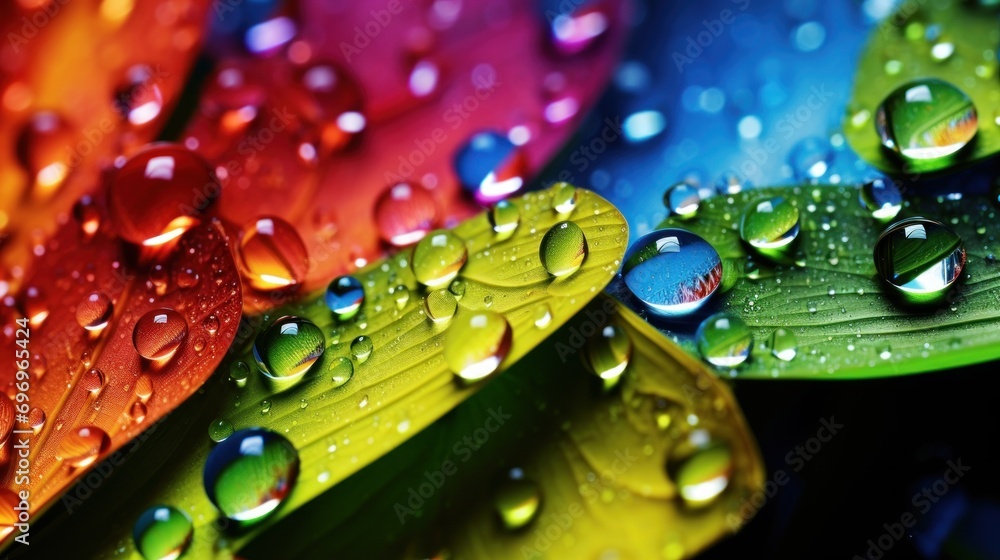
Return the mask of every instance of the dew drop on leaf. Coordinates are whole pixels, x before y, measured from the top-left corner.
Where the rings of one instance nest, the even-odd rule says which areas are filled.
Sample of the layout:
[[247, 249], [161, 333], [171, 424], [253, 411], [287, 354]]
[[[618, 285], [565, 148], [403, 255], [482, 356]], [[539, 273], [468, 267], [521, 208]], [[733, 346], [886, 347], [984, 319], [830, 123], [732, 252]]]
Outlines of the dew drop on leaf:
[[458, 378], [466, 382], [474, 382], [482, 379], [496, 371], [510, 349], [512, 341], [512, 330], [504, 315], [488, 310], [459, 314], [450, 326], [446, 336], [444, 347], [444, 358], [447, 365]]
[[631, 246], [625, 256], [622, 275], [626, 287], [648, 309], [657, 315], [672, 317], [687, 315], [702, 307], [722, 284], [723, 266], [718, 252], [700, 236], [682, 229], [668, 228], [652, 232], [641, 237]]
[[667, 472], [676, 485], [680, 497], [688, 507], [702, 507], [711, 503], [728, 487], [733, 471], [732, 454], [728, 446], [717, 441], [694, 446], [692, 451], [674, 451], [668, 461]]
[[146, 510], [138, 517], [133, 528], [133, 538], [136, 548], [145, 560], [170, 560], [180, 557], [190, 545], [194, 531], [191, 519], [183, 511], [171, 506], [156, 505]]
[[187, 336], [188, 328], [186, 321], [180, 314], [170, 308], [162, 308], [148, 311], [135, 324], [132, 338], [133, 344], [140, 356], [148, 360], [159, 362], [169, 360], [176, 352]]
[[354, 317], [364, 303], [365, 295], [362, 283], [353, 276], [341, 276], [330, 283], [325, 293], [325, 303], [332, 313], [341, 321], [345, 321]]
[[875, 121], [876, 128], [884, 147], [897, 153], [907, 160], [937, 160], [954, 154], [971, 142], [977, 131], [978, 123], [977, 112], [972, 100], [967, 94], [948, 82], [937, 79], [921, 79], [904, 84], [889, 94], [878, 108]]
[[105, 294], [98, 292], [94, 292], [89, 294], [78, 304], [76, 312], [76, 318], [78, 323], [82, 327], [90, 331], [99, 332], [106, 326], [113, 312], [113, 306], [111, 300]]
[[278, 319], [270, 326], [256, 337], [253, 346], [253, 354], [259, 370], [270, 380], [279, 384], [282, 388], [286, 388], [300, 381], [309, 369], [318, 361], [325, 351], [325, 337], [321, 329], [307, 319], [294, 316], [285, 316]]
[[258, 218], [245, 229], [239, 244], [240, 262], [244, 276], [251, 286], [262, 291], [269, 291], [298, 285], [304, 280], [308, 271], [308, 254], [304, 244], [292, 225], [279, 218], [271, 216]]
[[224, 419], [216, 419], [209, 424], [208, 433], [211, 440], [217, 443], [221, 442], [227, 439], [234, 431], [232, 424], [228, 421]]
[[705, 319], [699, 326], [696, 332], [696, 341], [699, 350], [704, 359], [715, 366], [724, 367], [735, 367], [743, 363], [749, 356], [753, 341], [753, 337], [749, 328], [743, 320], [736, 316], [725, 313], [717, 313]]
[[536, 516], [541, 508], [542, 496], [541, 490], [537, 483], [524, 477], [520, 469], [512, 469], [513, 474], [504, 478], [497, 487], [494, 494], [494, 507], [504, 527], [510, 530], [515, 530], [527, 526]]
[[879, 277], [906, 301], [913, 303], [927, 303], [939, 300], [961, 276], [967, 257], [963, 241], [954, 231], [939, 222], [917, 217], [903, 220], [890, 225], [876, 241], [874, 253], [875, 264]]
[[374, 347], [373, 343], [370, 337], [362, 335], [355, 338], [352, 342], [350, 347], [352, 354], [359, 364], [365, 362], [370, 356], [373, 351]]
[[552, 226], [543, 237], [539, 249], [539, 256], [542, 264], [548, 273], [556, 277], [568, 276], [580, 269], [588, 253], [588, 246], [584, 232], [575, 222], [565, 221]]
[[107, 451], [111, 444], [110, 439], [106, 432], [98, 427], [90, 426], [81, 426], [73, 429], [62, 438], [59, 448], [58, 456], [67, 464], [75, 468], [83, 468], [95, 462], [101, 455]]
[[418, 282], [429, 288], [435, 288], [446, 284], [454, 279], [466, 262], [468, 254], [464, 240], [447, 230], [436, 230], [425, 237], [416, 245], [412, 258], [412, 270]]
[[627, 333], [622, 329], [609, 324], [603, 328], [599, 334], [590, 338], [587, 343], [586, 352], [587, 364], [592, 372], [603, 380], [607, 389], [613, 386], [620, 380], [621, 375], [625, 372], [632, 354], [633, 344]]
[[457, 308], [457, 302], [455, 296], [448, 290], [441, 289], [430, 292], [425, 299], [425, 311], [430, 319], [436, 323], [441, 323], [449, 321], [455, 315]]
[[377, 199], [375, 207], [375, 222], [380, 235], [385, 242], [398, 247], [410, 245], [419, 241], [433, 229], [437, 221], [438, 213], [436, 203], [432, 195], [422, 187], [403, 182], [391, 186]]

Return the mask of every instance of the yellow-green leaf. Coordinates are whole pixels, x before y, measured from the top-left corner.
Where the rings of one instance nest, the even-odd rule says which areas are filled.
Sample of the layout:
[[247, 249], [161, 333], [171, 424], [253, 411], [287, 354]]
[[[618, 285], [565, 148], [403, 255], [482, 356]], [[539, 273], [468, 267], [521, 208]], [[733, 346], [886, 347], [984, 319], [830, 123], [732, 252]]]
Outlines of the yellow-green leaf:
[[[500, 371], [519, 359], [585, 306], [616, 273], [628, 238], [624, 218], [608, 203], [589, 191], [577, 190], [575, 207], [558, 214], [553, 208], [553, 191], [533, 193], [512, 201], [520, 207], [521, 219], [513, 233], [496, 234], [485, 213], [460, 224], [449, 233], [433, 232], [424, 243], [356, 273], [366, 295], [359, 313], [348, 321], [340, 322], [325, 304], [322, 293], [285, 306], [251, 324], [235, 359], [224, 365], [193, 404], [172, 418], [158, 430], [168, 432], [177, 424], [179, 432], [170, 443], [177, 450], [137, 496], [110, 498], [85, 517], [104, 519], [100, 538], [93, 541], [104, 557], [122, 557], [121, 547], [134, 556], [130, 530], [139, 513], [156, 503], [174, 506], [191, 516], [195, 534], [188, 555], [204, 557], [214, 549], [234, 550], [270, 525], [410, 438], [487, 384], [459, 380], [449, 366], [457, 359], [449, 355], [449, 345], [482, 358], [482, 336], [461, 336], [460, 327], [480, 324], [470, 317], [488, 316], [508, 325], [513, 338], [505, 357], [500, 351]], [[221, 420], [217, 435], [258, 425], [286, 437], [294, 446], [300, 460], [298, 479], [284, 503], [262, 522], [235, 532], [232, 523], [220, 520], [202, 485], [202, 469], [213, 446], [208, 431]], [[319, 330], [297, 324], [296, 331], [325, 335], [325, 351], [298, 383], [288, 387], [289, 378], [272, 381], [257, 370], [250, 339], [285, 314], [310, 320]], [[539, 252], [545, 232], [564, 220], [577, 224], [586, 237], [587, 253], [579, 271], [556, 279], [541, 266]], [[428, 317], [426, 295], [445, 288], [458, 301], [452, 319], [435, 321]], [[467, 248], [467, 259], [456, 281], [429, 288], [417, 282], [415, 271], [425, 285], [448, 275], [454, 237]], [[277, 351], [270, 364], [276, 377], [295, 370], [295, 361]], [[450, 306], [432, 298], [432, 314], [439, 315]], [[352, 365], [353, 375], [344, 383], [345, 359]], [[127, 468], [138, 468], [144, 459], [137, 456]], [[243, 388], [226, 377], [246, 379]], [[280, 349], [293, 354], [303, 349], [291, 346]]]
[[[890, 172], [921, 173], [983, 158], [1000, 151], [1000, 129], [994, 121], [1000, 106], [1000, 90], [997, 86], [997, 47], [1000, 42], [1000, 31], [995, 7], [985, 8], [974, 2], [904, 2], [896, 13], [879, 22], [873, 30], [861, 57], [843, 127], [850, 145], [863, 158], [880, 169]], [[973, 143], [952, 157], [907, 162], [883, 147], [876, 126], [878, 108], [885, 98], [899, 87], [916, 79], [942, 79], [958, 88], [971, 98], [978, 112], [978, 131]]]

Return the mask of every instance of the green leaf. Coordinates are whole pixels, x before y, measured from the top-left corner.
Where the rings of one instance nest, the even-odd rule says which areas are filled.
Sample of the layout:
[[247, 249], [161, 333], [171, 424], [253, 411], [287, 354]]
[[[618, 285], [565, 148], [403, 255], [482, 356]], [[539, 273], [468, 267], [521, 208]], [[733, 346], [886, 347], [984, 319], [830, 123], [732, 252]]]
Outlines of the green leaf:
[[[871, 378], [936, 371], [1000, 358], [1000, 332], [993, 326], [1000, 315], [1000, 265], [992, 254], [1000, 248], [993, 233], [997, 212], [985, 196], [967, 195], [958, 201], [943, 197], [910, 197], [897, 219], [920, 216], [947, 224], [963, 241], [968, 255], [963, 274], [941, 301], [926, 305], [905, 304], [877, 277], [873, 253], [876, 241], [887, 225], [873, 218], [860, 201], [858, 188], [847, 186], [759, 188], [703, 201], [696, 219], [684, 221], [673, 216], [662, 227], [681, 227], [702, 236], [719, 251], [725, 269], [723, 290], [705, 312], [724, 311], [740, 316], [753, 330], [755, 341], [749, 361], [729, 373], [740, 378], [794, 378], [827, 379]], [[799, 209], [801, 230], [791, 255], [795, 264], [780, 266], [752, 253], [737, 233], [742, 209], [762, 199], [783, 196]], [[661, 327], [677, 336], [687, 348], [695, 352], [691, 334], [702, 314], [690, 324], [662, 323]], [[796, 356], [787, 362], [775, 356], [792, 346]], [[772, 348], [774, 332], [784, 328], [778, 336], [780, 348]]]
[[[918, 173], [937, 170], [961, 162], [972, 162], [1000, 151], [1000, 128], [993, 122], [1000, 107], [1000, 90], [996, 87], [997, 75], [996, 49], [1000, 41], [1000, 33], [995, 8], [977, 7], [975, 2], [957, 2], [904, 2], [898, 12], [880, 22], [873, 30], [861, 57], [843, 126], [848, 143], [864, 159], [878, 168], [891, 173]], [[907, 162], [883, 148], [875, 124], [878, 107], [889, 94], [902, 85], [914, 79], [936, 78], [951, 83], [970, 96], [978, 112], [978, 133], [973, 145], [962, 151], [954, 158]], [[943, 60], [936, 60], [931, 50], [937, 44], [954, 46], [954, 52]]]
[[[86, 515], [103, 520], [102, 538], [92, 539], [106, 557], [120, 556], [116, 549], [134, 550], [129, 536], [134, 521], [143, 510], [155, 504], [172, 505], [192, 516], [196, 533], [187, 555], [204, 558], [216, 548], [232, 550], [419, 432], [486, 384], [458, 382], [446, 362], [450, 345], [474, 350], [479, 338], [448, 338], [458, 324], [486, 308], [504, 317], [512, 333], [512, 342], [500, 370], [514, 363], [585, 306], [614, 275], [623, 255], [627, 234], [625, 220], [613, 206], [589, 191], [577, 190], [574, 210], [559, 215], [552, 207], [553, 191], [532, 193], [513, 201], [521, 210], [521, 222], [513, 233], [496, 234], [484, 213], [459, 225], [451, 232], [465, 243], [469, 257], [451, 290], [460, 295], [453, 320], [432, 322], [424, 308], [427, 289], [417, 284], [414, 263], [424, 278], [433, 264], [407, 250], [357, 273], [366, 295], [361, 311], [347, 323], [336, 320], [319, 293], [251, 322], [251, 336], [286, 314], [310, 319], [326, 336], [326, 350], [299, 383], [280, 392], [255, 366], [249, 335], [236, 350], [238, 355], [212, 378], [194, 405], [186, 408], [157, 430], [166, 433], [178, 427], [169, 444], [178, 449], [161, 468], [162, 453], [152, 444], [135, 453], [156, 458], [135, 457], [127, 469], [159, 469], [133, 497], [112, 497]], [[202, 485], [202, 470], [212, 445], [207, 432], [216, 420], [224, 420], [237, 430], [259, 425], [285, 436], [296, 448], [301, 464], [297, 482], [286, 501], [263, 522], [239, 530], [220, 520]], [[578, 224], [584, 233], [589, 250], [581, 268], [571, 275], [553, 279], [540, 264], [539, 247], [546, 231], [566, 219]], [[269, 363], [279, 378], [290, 362], [281, 352], [301, 352], [303, 348], [283, 347]], [[359, 359], [351, 343], [364, 335], [374, 347], [367, 359]], [[345, 384], [332, 378], [344, 367], [342, 358], [353, 363], [353, 376]], [[226, 379], [228, 372], [241, 379], [248, 369], [251, 373], [243, 388]], [[429, 260], [441, 256], [420, 245]]]
[[[613, 542], [621, 558], [690, 557], [743, 523], [739, 509], [762, 484], [764, 473], [757, 448], [729, 389], [699, 363], [614, 299], [602, 296], [489, 386], [417, 436], [256, 537], [243, 551], [252, 557], [310, 558], [318, 551], [332, 558], [442, 557], [465, 558], [598, 558]], [[586, 363], [601, 352], [603, 330], [610, 326], [623, 332], [630, 343], [629, 362], [616, 388], [606, 392]], [[680, 498], [678, 484], [706, 473], [728, 475], [726, 490], [700, 507], [693, 507]], [[536, 495], [540, 504], [531, 522], [515, 531], [504, 527], [496, 509], [496, 499], [506, 497], [530, 507]], [[525, 495], [505, 492], [504, 483], [513, 467], [523, 471]], [[671, 457], [686, 457], [694, 449], [705, 452], [678, 475]], [[720, 445], [691, 446], [705, 436]], [[512, 519], [525, 510], [507, 509]]]

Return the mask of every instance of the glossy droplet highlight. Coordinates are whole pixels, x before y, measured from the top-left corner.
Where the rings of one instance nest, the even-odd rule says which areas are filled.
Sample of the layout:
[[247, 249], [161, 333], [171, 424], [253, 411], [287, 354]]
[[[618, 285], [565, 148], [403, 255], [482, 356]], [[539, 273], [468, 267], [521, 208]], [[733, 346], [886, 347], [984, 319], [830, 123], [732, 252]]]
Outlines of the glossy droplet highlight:
[[383, 240], [390, 244], [398, 247], [410, 245], [417, 242], [429, 233], [435, 227], [438, 212], [436, 202], [430, 193], [422, 187], [404, 183], [399, 183], [388, 188], [378, 199], [375, 206], [375, 220], [377, 228]]
[[299, 456], [293, 445], [283, 436], [262, 428], [248, 428], [234, 433], [213, 448], [206, 461], [203, 476], [204, 485], [207, 495], [222, 515], [232, 520], [247, 524], [259, 521], [275, 510], [286, 498], [294, 486], [299, 472]]
[[449, 321], [455, 315], [457, 308], [457, 301], [454, 295], [449, 291], [444, 289], [440, 289], [430, 292], [425, 299], [425, 311], [430, 319], [437, 323], [441, 323]]
[[85, 297], [77, 306], [76, 317], [78, 324], [82, 327], [90, 331], [99, 332], [106, 326], [113, 312], [113, 306], [111, 300], [105, 294], [98, 292], [93, 292]]
[[464, 189], [483, 205], [490, 204], [506, 198], [523, 188], [527, 171], [527, 159], [523, 152], [504, 135], [496, 132], [488, 131], [473, 135], [456, 153], [454, 163], [456, 173]]
[[716, 366], [723, 367], [736, 367], [743, 363], [749, 356], [753, 341], [752, 333], [744, 321], [736, 316], [725, 313], [718, 313], [707, 318], [701, 323], [696, 332], [696, 340], [699, 351], [705, 360]]
[[685, 182], [681, 182], [670, 187], [664, 194], [663, 201], [665, 206], [670, 213], [684, 219], [695, 217], [700, 207], [701, 197], [697, 187]]
[[500, 201], [493, 206], [488, 215], [488, 218], [494, 232], [500, 240], [506, 239], [513, 235], [519, 224], [520, 220], [520, 209], [517, 204], [509, 201]]
[[661, 316], [674, 317], [689, 314], [702, 307], [720, 286], [723, 273], [721, 258], [716, 250], [702, 238], [686, 230], [669, 228], [652, 232], [641, 237], [631, 246], [626, 254], [622, 272], [623, 279], [630, 292], [651, 311]]
[[863, 184], [860, 190], [859, 197], [862, 205], [871, 213], [872, 217], [882, 222], [886, 222], [896, 217], [902, 208], [902, 194], [892, 180], [880, 178]]
[[305, 278], [308, 271], [308, 252], [294, 227], [278, 217], [262, 217], [253, 222], [243, 233], [239, 247], [240, 262], [244, 276], [251, 286], [259, 290], [268, 291], [299, 285]]
[[510, 349], [512, 341], [512, 329], [504, 316], [492, 311], [484, 310], [461, 314], [453, 321], [446, 335], [444, 351], [444, 359], [451, 371], [464, 382], [474, 382], [482, 379], [496, 371]]
[[161, 113], [163, 106], [163, 98], [159, 85], [151, 67], [144, 65], [134, 65], [127, 70], [123, 81], [117, 86], [114, 97], [113, 105], [123, 120], [134, 126], [146, 125], [156, 119]]
[[494, 495], [494, 508], [502, 523], [508, 530], [515, 530], [526, 526], [534, 520], [541, 507], [542, 495], [540, 487], [534, 481], [526, 479], [522, 476], [512, 476], [502, 481], [497, 488]]
[[768, 256], [780, 253], [797, 239], [800, 230], [799, 209], [786, 199], [781, 197], [776, 197], [752, 202], [744, 209], [740, 223], [740, 235], [743, 240], [763, 255]]
[[632, 354], [633, 344], [627, 333], [622, 329], [612, 325], [608, 325], [597, 335], [588, 340], [586, 351], [587, 363], [593, 373], [606, 381], [616, 381], [625, 372]]
[[217, 443], [224, 441], [233, 434], [234, 430], [232, 424], [228, 421], [224, 419], [217, 419], [210, 423], [208, 430], [208, 433], [211, 440]]
[[539, 250], [539, 256], [543, 266], [550, 275], [557, 277], [568, 276], [580, 269], [587, 255], [588, 247], [585, 235], [582, 229], [574, 222], [565, 221], [556, 224], [543, 236]]
[[335, 357], [330, 363], [328, 373], [330, 374], [333, 387], [339, 387], [347, 383], [353, 377], [354, 371], [353, 361], [345, 357]]
[[138, 320], [135, 325], [132, 339], [134, 347], [143, 358], [154, 361], [164, 361], [170, 359], [177, 351], [186, 338], [188, 331], [187, 323], [180, 314], [170, 308], [162, 308], [149, 311]]
[[172, 506], [155, 506], [142, 513], [136, 521], [133, 530], [133, 540], [138, 551], [145, 560], [172, 560], [181, 556], [189, 546], [194, 532], [192, 521], [185, 513]]
[[364, 363], [370, 356], [373, 351], [374, 347], [373, 343], [370, 337], [362, 335], [355, 338], [350, 345], [351, 352], [355, 359], [360, 363]]
[[157, 247], [174, 241], [191, 228], [200, 223], [202, 212], [210, 206], [221, 191], [218, 181], [209, 165], [197, 154], [180, 146], [171, 144], [154, 144], [129, 158], [115, 174], [111, 182], [108, 196], [111, 219], [120, 236], [131, 243], [151, 247]]
[[874, 252], [875, 267], [880, 278], [906, 301], [913, 303], [925, 303], [939, 300], [961, 276], [967, 257], [963, 241], [953, 230], [938, 222], [918, 217], [903, 220], [889, 226], [876, 241]]
[[578, 197], [578, 192], [575, 186], [566, 182], [558, 182], [549, 189], [552, 194], [552, 206], [556, 213], [561, 215], [570, 213], [576, 208]]
[[255, 339], [253, 346], [253, 354], [259, 370], [268, 378], [285, 386], [297, 383], [325, 352], [325, 337], [321, 329], [307, 319], [293, 316], [285, 316], [278, 319]]
[[343, 276], [331, 281], [324, 295], [326, 305], [339, 320], [344, 321], [351, 319], [357, 314], [364, 302], [365, 294], [362, 283], [353, 276]]
[[468, 255], [464, 240], [447, 230], [437, 230], [422, 239], [415, 247], [412, 259], [412, 269], [417, 281], [429, 288], [435, 288], [446, 284], [454, 279], [466, 262]]
[[64, 182], [70, 171], [68, 147], [76, 145], [79, 141], [75, 136], [77, 132], [57, 113], [46, 111], [34, 113], [21, 129], [17, 137], [16, 154], [18, 161], [27, 173], [36, 193], [42, 196], [48, 196], [57, 190]]
[[797, 354], [797, 339], [795, 335], [792, 331], [782, 328], [777, 328], [771, 336], [770, 347], [772, 355], [780, 360], [788, 362], [794, 359]]
[[110, 437], [102, 429], [92, 426], [82, 426], [71, 430], [61, 439], [58, 455], [63, 461], [74, 468], [83, 468], [93, 463], [110, 448]]
[[607, 6], [604, 2], [588, 2], [576, 5], [573, 9], [559, 14], [552, 18], [549, 30], [551, 43], [555, 50], [564, 55], [574, 55], [587, 49], [606, 33], [610, 26], [610, 17]]
[[668, 464], [668, 474], [677, 486], [678, 493], [686, 505], [693, 507], [702, 507], [712, 502], [728, 487], [733, 471], [732, 453], [726, 445], [719, 443], [710, 443], [686, 455], [671, 460]]
[[922, 79], [902, 85], [887, 96], [877, 110], [875, 124], [883, 146], [909, 160], [924, 161], [942, 159], [954, 154], [971, 142], [977, 131], [978, 118], [976, 109], [970, 97], [950, 83], [935, 79]]

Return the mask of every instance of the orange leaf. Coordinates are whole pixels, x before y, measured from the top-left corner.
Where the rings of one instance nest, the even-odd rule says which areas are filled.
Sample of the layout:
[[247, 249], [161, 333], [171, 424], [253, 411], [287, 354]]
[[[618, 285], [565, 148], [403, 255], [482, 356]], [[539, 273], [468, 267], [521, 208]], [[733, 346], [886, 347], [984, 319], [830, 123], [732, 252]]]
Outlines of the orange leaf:
[[[240, 320], [242, 299], [238, 272], [220, 222], [212, 220], [190, 229], [163, 260], [147, 264], [137, 263], [137, 250], [114, 237], [104, 205], [84, 199], [73, 217], [62, 220], [57, 234], [40, 248], [18, 297], [6, 296], [0, 309], [4, 327], [0, 340], [0, 354], [8, 364], [29, 355], [28, 363], [16, 363], [17, 372], [5, 366], [0, 372], [0, 436], [14, 426], [0, 453], [0, 495], [28, 490], [32, 516], [49, 506], [60, 493], [87, 473], [89, 467], [113, 453], [180, 404], [202, 385], [225, 355], [236, 334]], [[12, 514], [0, 502], [0, 518]], [[11, 400], [16, 414], [6, 414]], [[0, 519], [1, 528], [10, 520]]]

